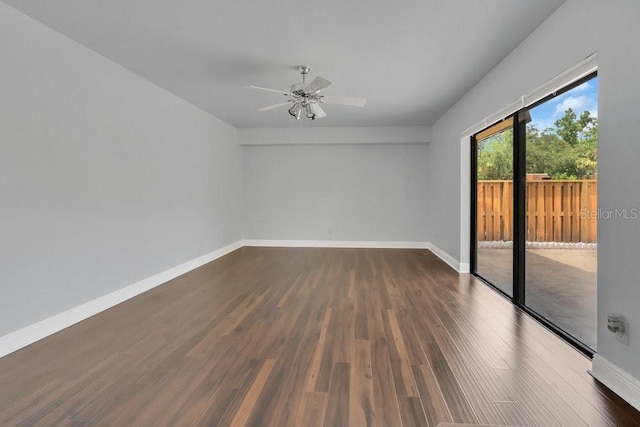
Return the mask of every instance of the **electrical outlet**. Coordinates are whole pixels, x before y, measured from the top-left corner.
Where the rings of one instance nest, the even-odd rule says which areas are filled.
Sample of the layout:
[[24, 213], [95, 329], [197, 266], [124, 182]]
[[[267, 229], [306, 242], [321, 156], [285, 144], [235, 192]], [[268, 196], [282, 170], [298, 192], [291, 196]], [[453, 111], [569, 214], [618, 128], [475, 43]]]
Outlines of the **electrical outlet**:
[[629, 326], [628, 321], [624, 320], [623, 321], [624, 327], [624, 331], [621, 333], [617, 333], [615, 334], [616, 338], [616, 340], [624, 344], [625, 345], [629, 345]]
[[628, 339], [629, 335], [628, 328], [628, 321], [622, 315], [613, 313], [609, 313], [607, 316], [607, 329], [611, 332], [615, 334], [617, 340], [628, 346]]

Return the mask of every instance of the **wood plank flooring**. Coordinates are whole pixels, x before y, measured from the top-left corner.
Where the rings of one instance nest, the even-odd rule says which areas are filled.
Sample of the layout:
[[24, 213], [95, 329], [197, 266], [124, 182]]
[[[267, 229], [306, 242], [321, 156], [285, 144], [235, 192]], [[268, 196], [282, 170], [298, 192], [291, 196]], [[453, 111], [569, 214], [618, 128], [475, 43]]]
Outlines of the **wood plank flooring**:
[[640, 414], [585, 373], [591, 362], [475, 278], [457, 274], [427, 250], [292, 248], [244, 248], [21, 350], [0, 359], [0, 425], [73, 426], [158, 426], [191, 425], [222, 426], [437, 426], [440, 422], [473, 424], [537, 426], [640, 426]]

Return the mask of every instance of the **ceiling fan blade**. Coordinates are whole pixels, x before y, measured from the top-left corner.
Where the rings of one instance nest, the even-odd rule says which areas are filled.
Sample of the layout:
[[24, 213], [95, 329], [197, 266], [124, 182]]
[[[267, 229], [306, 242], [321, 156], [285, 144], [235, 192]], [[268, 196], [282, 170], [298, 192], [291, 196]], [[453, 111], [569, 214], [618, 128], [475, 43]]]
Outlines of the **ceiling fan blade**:
[[333, 96], [329, 95], [325, 95], [320, 97], [320, 101], [327, 104], [343, 105], [350, 106], [364, 107], [366, 103], [366, 98], [360, 97]]
[[260, 90], [278, 93], [282, 94], [286, 96], [295, 96], [295, 95], [289, 92], [261, 87], [250, 85], [244, 87], [248, 88]]
[[317, 103], [314, 102], [309, 104], [312, 111], [315, 116], [314, 119], [318, 119], [326, 116], [326, 114], [324, 111]]
[[305, 87], [304, 91], [307, 93], [315, 94], [316, 93], [332, 84], [331, 82], [319, 76], [317, 76]]
[[287, 105], [294, 101], [292, 100], [290, 101], [288, 101], [275, 104], [263, 107], [258, 109], [257, 111], [266, 111], [277, 108]]

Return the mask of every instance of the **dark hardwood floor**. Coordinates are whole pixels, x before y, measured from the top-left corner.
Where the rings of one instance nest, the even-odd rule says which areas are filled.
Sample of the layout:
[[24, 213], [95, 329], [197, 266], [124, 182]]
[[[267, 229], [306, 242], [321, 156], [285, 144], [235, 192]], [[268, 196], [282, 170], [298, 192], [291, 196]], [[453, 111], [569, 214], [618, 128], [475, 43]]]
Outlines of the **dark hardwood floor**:
[[440, 422], [533, 426], [640, 426], [640, 414], [586, 374], [591, 362], [483, 284], [468, 275], [458, 275], [427, 250], [267, 248], [246, 247], [21, 350], [0, 359], [0, 425], [66, 425], [159, 426], [164, 425], [339, 426], [435, 426]]

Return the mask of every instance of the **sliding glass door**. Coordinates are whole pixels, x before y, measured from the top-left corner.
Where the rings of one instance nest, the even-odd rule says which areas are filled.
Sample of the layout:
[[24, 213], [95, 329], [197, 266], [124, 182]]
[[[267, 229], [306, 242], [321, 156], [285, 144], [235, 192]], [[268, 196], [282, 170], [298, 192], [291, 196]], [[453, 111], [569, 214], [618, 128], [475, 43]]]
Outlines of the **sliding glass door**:
[[527, 311], [587, 353], [592, 353], [596, 348], [597, 182], [597, 78], [595, 73], [563, 89], [476, 134], [472, 139], [472, 272], [502, 292]]

